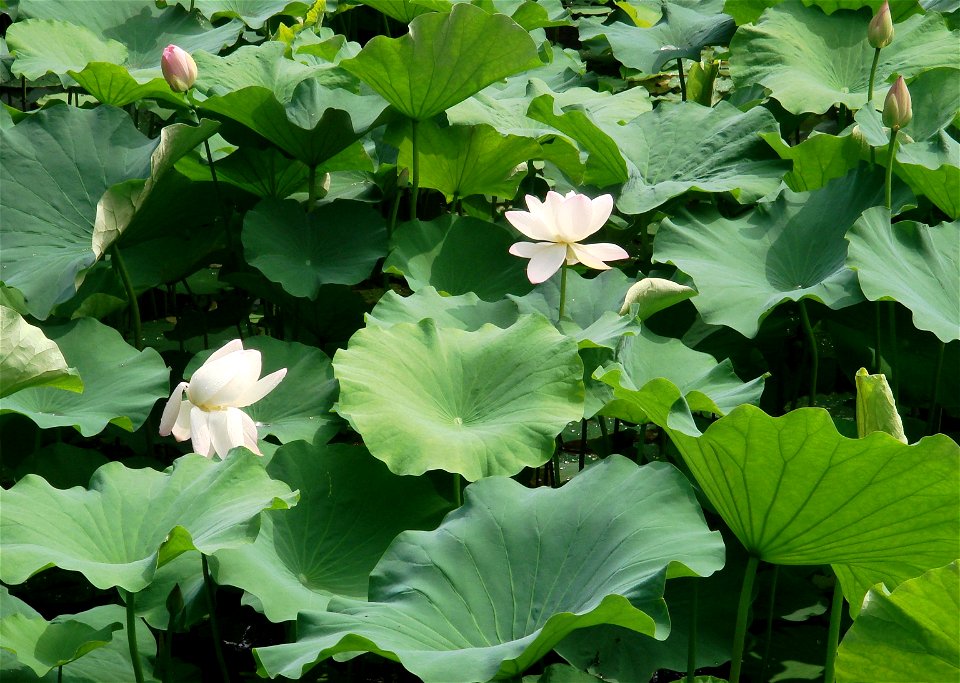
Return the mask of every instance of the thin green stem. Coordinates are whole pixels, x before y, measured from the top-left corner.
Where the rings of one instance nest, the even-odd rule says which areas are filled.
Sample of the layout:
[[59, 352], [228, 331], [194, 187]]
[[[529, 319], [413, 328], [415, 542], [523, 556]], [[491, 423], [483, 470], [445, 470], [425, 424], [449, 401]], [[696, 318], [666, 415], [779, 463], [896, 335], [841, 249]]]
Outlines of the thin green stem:
[[602, 439], [607, 456], [612, 452], [611, 444], [608, 432], [608, 429], [605, 416], [597, 415], [596, 417], [601, 434]]
[[760, 680], [766, 680], [766, 671], [769, 665], [772, 637], [772, 631], [775, 612], [775, 599], [779, 569], [779, 565], [773, 565], [769, 598], [769, 602], [766, 623], [766, 627], [764, 649], [761, 665], [760, 674]]
[[587, 422], [585, 419], [581, 419], [581, 429], [579, 447], [578, 470], [582, 471], [585, 466], [585, 458], [587, 442]]
[[[875, 78], [881, 48], [876, 48], [874, 54], [869, 78], [867, 106], [872, 106]], [[875, 166], [875, 149], [871, 144], [870, 153], [870, 159], [871, 167]]]
[[312, 164], [309, 168], [308, 177], [308, 188], [307, 209], [307, 213], [311, 213], [314, 209], [316, 200], [316, 184], [317, 166]]
[[731, 659], [731, 665], [729, 683], [739, 683], [742, 666], [742, 662], [747, 631], [749, 624], [748, 620], [749, 610], [752, 599], [753, 586], [759, 563], [759, 558], [751, 555], [746, 566], [739, 600]]
[[809, 394], [810, 398], [809, 406], [814, 406], [816, 403], [816, 393], [818, 381], [818, 374], [819, 356], [816, 339], [805, 304], [805, 300], [801, 299], [799, 303], [802, 325], [806, 335], [811, 358]]
[[834, 683], [835, 677], [835, 662], [839, 641], [844, 599], [839, 579], [837, 579], [834, 587], [828, 633], [826, 657], [824, 671], [824, 683]]
[[63, 666], [61, 665], [59, 666], [58, 667], [58, 672], [57, 679], [58, 683], [62, 683], [63, 679]]
[[216, 614], [215, 591], [215, 584], [210, 576], [206, 554], [201, 554], [202, 571], [210, 616], [210, 623], [214, 646], [215, 655], [224, 683], [230, 683], [230, 679], [226, 664], [222, 650], [218, 620]]
[[562, 321], [565, 311], [565, 305], [567, 281], [567, 266], [565, 262], [561, 267], [560, 299], [559, 306], [559, 320]]
[[683, 67], [682, 58], [678, 58], [677, 63], [679, 82], [680, 92], [682, 101], [687, 101], [687, 94], [684, 73]]
[[419, 189], [420, 171], [418, 139], [418, 121], [414, 118], [411, 123], [412, 172], [410, 202], [410, 220], [415, 220], [417, 217], [417, 208]]
[[136, 631], [135, 594], [131, 592], [123, 591], [125, 597], [126, 609], [126, 628], [129, 650], [136, 683], [143, 683], [144, 679], [140, 657], [138, 649]]
[[452, 473], [452, 486], [454, 503], [457, 508], [461, 507], [463, 502], [462, 493], [463, 488], [462, 483], [462, 476], [458, 473]]
[[695, 683], [696, 675], [696, 653], [698, 622], [699, 580], [693, 578], [693, 586], [690, 613], [690, 623], [688, 632], [687, 655], [687, 683]]
[[563, 452], [563, 440], [561, 435], [556, 436], [556, 445], [552, 459], [553, 477], [553, 488], [559, 488], [560, 484], [561, 473], [560, 466], [561, 466], [560, 459]]
[[[230, 230], [229, 217], [221, 192], [217, 173], [208, 139], [204, 139], [203, 144], [208, 166], [210, 172], [216, 198], [224, 226], [226, 236], [228, 253], [232, 256], [234, 253], [234, 241], [233, 236]], [[195, 105], [190, 105], [198, 126], [200, 125], [201, 118]]]
[[135, 290], [117, 244], [113, 243], [110, 248], [113, 265], [124, 286], [130, 308], [133, 327], [134, 345], [136, 349], [142, 350], [142, 335], [140, 311]]
[[893, 128], [890, 135], [889, 154], [885, 180], [885, 207], [892, 212], [892, 176], [895, 163], [898, 140], [898, 128]]
[[939, 412], [937, 403], [941, 377], [945, 353], [945, 342], [940, 340], [934, 372], [931, 399], [930, 413], [928, 419], [927, 430], [928, 434], [934, 434], [939, 428]]

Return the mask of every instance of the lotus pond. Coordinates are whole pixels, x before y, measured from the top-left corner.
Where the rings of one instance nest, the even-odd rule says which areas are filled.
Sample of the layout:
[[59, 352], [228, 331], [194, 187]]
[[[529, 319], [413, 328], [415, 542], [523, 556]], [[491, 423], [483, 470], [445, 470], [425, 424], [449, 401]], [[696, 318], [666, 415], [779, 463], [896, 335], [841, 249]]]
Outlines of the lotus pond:
[[3, 680], [101, 683], [284, 680], [399, 683], [779, 682], [957, 682], [960, 660], [960, 0], [0, 0], [0, 445], [0, 676]]

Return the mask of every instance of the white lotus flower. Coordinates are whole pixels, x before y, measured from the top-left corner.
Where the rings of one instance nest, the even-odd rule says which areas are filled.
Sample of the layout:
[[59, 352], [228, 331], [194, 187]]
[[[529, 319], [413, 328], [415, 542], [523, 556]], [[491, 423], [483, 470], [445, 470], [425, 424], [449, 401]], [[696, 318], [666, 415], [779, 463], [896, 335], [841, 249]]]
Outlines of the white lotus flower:
[[530, 259], [527, 269], [528, 279], [534, 284], [544, 282], [560, 269], [564, 262], [569, 265], [581, 263], [591, 268], [603, 270], [611, 268], [604, 261], [623, 259], [630, 257], [626, 251], [617, 245], [609, 243], [585, 245], [579, 242], [601, 229], [609, 217], [613, 207], [613, 198], [608, 193], [593, 199], [573, 191], [564, 196], [550, 190], [542, 203], [537, 197], [529, 195], [525, 198], [529, 211], [507, 211], [505, 215], [508, 221], [523, 234], [538, 242], [519, 242], [512, 245], [509, 250], [511, 254]]
[[159, 432], [161, 436], [173, 435], [178, 442], [191, 438], [194, 451], [207, 457], [216, 454], [224, 458], [233, 447], [244, 446], [259, 455], [257, 428], [252, 419], [240, 409], [259, 401], [278, 385], [288, 371], [285, 367], [258, 380], [261, 370], [261, 353], [256, 350], [244, 350], [240, 340], [232, 340], [212, 354], [192, 376], [190, 382], [181, 382], [174, 390], [163, 411]]

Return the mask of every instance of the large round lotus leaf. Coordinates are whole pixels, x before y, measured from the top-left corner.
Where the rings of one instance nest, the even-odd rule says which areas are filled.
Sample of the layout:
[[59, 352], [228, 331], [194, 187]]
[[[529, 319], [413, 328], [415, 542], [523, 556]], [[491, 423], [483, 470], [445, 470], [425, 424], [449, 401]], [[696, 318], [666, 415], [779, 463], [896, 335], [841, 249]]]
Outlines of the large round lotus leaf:
[[791, 168], [759, 137], [758, 133], [779, 131], [779, 126], [771, 113], [762, 107], [755, 107], [744, 113], [724, 101], [711, 108], [690, 102], [662, 105], [653, 111], [639, 116], [626, 126], [606, 129], [628, 162], [629, 176], [617, 202], [617, 207], [625, 213], [636, 214], [651, 211], [670, 199], [690, 190], [706, 192], [730, 192], [739, 203], [750, 203], [776, 190], [782, 177]]
[[[837, 12], [829, 16], [817, 7], [806, 7], [798, 2], [785, 2], [764, 13], [757, 24], [739, 27], [730, 44], [730, 73], [736, 86], [743, 87], [759, 84], [771, 90], [771, 95], [792, 113], [824, 113], [837, 102], [851, 109], [859, 109], [865, 105], [874, 49], [867, 40], [867, 27], [872, 15], [870, 11]], [[928, 69], [957, 66], [956, 46], [960, 35], [947, 29], [942, 15], [931, 13], [924, 15], [915, 15], [896, 25], [894, 41], [880, 52], [876, 78], [875, 97], [885, 94], [887, 80], [895, 74], [909, 78]]]
[[844, 637], [837, 652], [836, 669], [838, 683], [855, 683], [866, 680], [900, 683], [912, 683], [921, 679], [933, 683], [952, 683], [960, 678], [960, 579], [958, 574], [958, 562], [931, 570], [916, 578], [904, 582], [890, 593], [882, 586], [871, 588], [859, 617]]
[[[160, 56], [165, 46], [175, 44], [188, 52], [205, 51], [215, 53], [224, 47], [234, 44], [244, 27], [239, 21], [229, 21], [215, 27], [203, 18], [178, 6], [164, 9], [149, 3], [109, 1], [76, 2], [72, 0], [22, 0], [19, 4], [20, 18], [55, 20], [86, 28], [96, 36], [118, 42], [126, 48], [125, 66], [134, 71], [134, 76], [147, 78], [160, 77]], [[51, 54], [70, 48], [68, 37], [52, 33], [49, 42]], [[90, 61], [122, 61], [110, 59], [98, 59]], [[75, 69], [82, 69], [86, 64], [79, 64]]]
[[273, 143], [289, 155], [310, 166], [317, 166], [347, 148], [381, 122], [387, 103], [377, 95], [359, 95], [344, 89], [323, 86], [317, 79], [311, 78], [298, 83], [289, 102], [281, 102], [273, 90], [263, 86], [255, 85], [208, 98], [200, 104], [200, 108], [215, 115], [225, 123], [223, 134], [228, 139], [242, 141], [250, 130]]
[[782, 139], [779, 132], [760, 133], [760, 136], [784, 159], [792, 161], [793, 169], [782, 178], [787, 186], [795, 192], [804, 192], [819, 189], [831, 180], [842, 177], [859, 165], [862, 148], [859, 140], [852, 135], [837, 136], [826, 134], [812, 134], [801, 143], [792, 146]]
[[[243, 340], [243, 348], [261, 351], [262, 358], [262, 376], [286, 367], [288, 372], [279, 385], [264, 398], [242, 409], [257, 423], [259, 437], [273, 435], [282, 443], [297, 440], [324, 442], [334, 435], [342, 423], [331, 411], [337, 397], [337, 385], [329, 357], [318, 348], [294, 342], [286, 342], [265, 336], [255, 336]], [[189, 377], [206, 359], [214, 349], [197, 354], [187, 367], [184, 376]]]
[[[617, 350], [616, 363], [609, 364], [596, 373], [597, 379], [618, 389], [633, 393], [655, 378], [666, 378], [679, 388], [691, 410], [724, 415], [743, 403], [758, 404], [764, 387], [765, 375], [745, 383], [737, 376], [729, 358], [719, 363], [709, 354], [693, 350], [677, 339], [662, 337], [643, 327], [636, 336], [624, 338]], [[604, 415], [614, 416], [637, 424], [649, 421], [648, 416], [631, 401], [614, 400], [603, 408]]]
[[266, 468], [269, 475], [303, 492], [295, 509], [262, 514], [260, 533], [255, 543], [217, 552], [212, 567], [218, 583], [236, 586], [255, 596], [268, 619], [275, 622], [296, 620], [299, 611], [324, 611], [333, 595], [366, 600], [369, 575], [392, 540], [405, 529], [433, 529], [450, 506], [426, 478], [397, 477], [361, 447], [341, 444], [318, 447], [300, 441], [278, 449]]
[[69, 663], [100, 647], [107, 645], [113, 639], [113, 632], [123, 627], [123, 622], [115, 622], [97, 630], [85, 623], [64, 619], [48, 622], [42, 616], [30, 617], [23, 614], [11, 614], [0, 619], [0, 637], [3, 641], [2, 648], [14, 654], [20, 663], [27, 666], [39, 677], [44, 677], [50, 670]]
[[284, 57], [289, 46], [279, 41], [267, 41], [257, 45], [246, 45], [224, 56], [202, 52], [195, 56], [199, 74], [194, 88], [208, 96], [224, 95], [252, 86], [260, 86], [271, 90], [280, 103], [289, 103], [298, 84], [306, 79], [319, 74], [319, 69]]
[[827, 410], [804, 407], [775, 419], [752, 405], [742, 405], [698, 435], [692, 423], [680, 431], [669, 424], [679, 412], [688, 409], [678, 389], [667, 380], [658, 379], [633, 392], [615, 388], [616, 398], [632, 402], [654, 422], [666, 429], [705, 495], [751, 554], [773, 564], [802, 565], [832, 564], [855, 616], [869, 587], [881, 581], [891, 587], [957, 558], [960, 546], [960, 449], [949, 437], [938, 434], [909, 446], [880, 431], [861, 439], [848, 439], [840, 434]]
[[[287, 10], [291, 11], [290, 16], [302, 16], [302, 12], [292, 13], [308, 4], [297, 0], [198, 0], [190, 6], [195, 6], [199, 12], [212, 21], [223, 18], [236, 18], [242, 20], [250, 29], [260, 29], [269, 18], [282, 14]], [[179, 4], [187, 4], [185, 1]]]
[[290, 295], [315, 299], [324, 284], [356, 285], [369, 277], [378, 260], [387, 255], [387, 237], [385, 221], [378, 211], [361, 202], [340, 201], [325, 205], [308, 214], [298, 202], [291, 200], [286, 201], [264, 200], [246, 214], [242, 236], [246, 261], [272, 281], [279, 283]]
[[469, 126], [458, 125], [441, 127], [431, 121], [415, 122], [406, 121], [391, 131], [387, 139], [399, 149], [397, 163], [399, 167], [413, 168], [412, 126], [416, 125], [417, 147], [419, 159], [420, 186], [440, 190], [450, 202], [455, 196], [464, 197], [475, 194], [514, 197], [519, 183], [526, 175], [525, 162], [542, 156], [539, 144], [531, 138], [503, 134], [494, 127], [482, 124]]
[[433, 319], [439, 327], [449, 327], [473, 332], [486, 324], [492, 324], [504, 329], [515, 323], [519, 314], [516, 306], [512, 301], [485, 302], [471, 292], [456, 296], [442, 296], [432, 287], [425, 287], [405, 298], [389, 289], [366, 317], [366, 325], [388, 327], [398, 323], [417, 323], [427, 318]]
[[123, 63], [127, 56], [127, 48], [117, 41], [101, 37], [89, 29], [61, 20], [37, 20], [27, 19], [10, 25], [6, 35], [8, 48], [16, 58], [10, 69], [14, 75], [36, 80], [49, 73], [58, 75], [63, 86], [72, 85], [72, 81], [67, 75], [68, 71], [83, 69], [89, 62], [108, 62]]
[[63, 106], [42, 110], [13, 127], [0, 130], [0, 181], [4, 188], [0, 201], [5, 229], [0, 236], [1, 280], [23, 292], [31, 315], [45, 319], [54, 305], [75, 294], [78, 275], [97, 260], [92, 242], [98, 202], [109, 187], [127, 180], [149, 176], [151, 155], [160, 141], [147, 138], [137, 131], [127, 113], [107, 106], [88, 110]]
[[85, 385], [81, 394], [48, 387], [29, 387], [5, 398], [0, 406], [0, 413], [15, 412], [26, 415], [42, 428], [74, 426], [85, 436], [94, 436], [112, 423], [131, 432], [142, 425], [156, 401], [167, 393], [169, 371], [159, 354], [152, 347], [139, 351], [125, 342], [117, 331], [91, 318], [83, 318], [68, 324], [45, 329], [49, 338], [58, 345], [68, 365], [77, 369]]
[[[898, 149], [895, 171], [917, 195], [925, 195], [952, 220], [960, 219], [960, 143], [942, 129], [933, 139], [904, 145]], [[886, 159], [885, 153], [882, 158]]]
[[411, 22], [408, 34], [396, 39], [380, 35], [369, 41], [357, 57], [343, 61], [340, 66], [363, 80], [409, 118], [420, 120], [428, 119], [502, 78], [541, 65], [535, 43], [528, 33], [511, 19], [501, 14], [492, 14], [467, 3], [457, 3], [450, 13], [432, 13], [419, 16]]
[[661, 19], [649, 29], [620, 22], [604, 25], [595, 19], [587, 19], [580, 22], [580, 38], [584, 41], [603, 36], [608, 40], [615, 58], [623, 65], [650, 74], [655, 74], [665, 69], [676, 68], [676, 60], [683, 58], [699, 61], [702, 49], [709, 45], [726, 45], [736, 28], [735, 20], [729, 15], [700, 8], [692, 8], [670, 2], [663, 2]]
[[0, 305], [0, 399], [25, 388], [44, 386], [79, 392], [83, 391], [83, 383], [75, 369], [69, 367], [57, 345], [46, 337], [42, 330], [29, 324], [12, 308]]
[[568, 422], [582, 418], [584, 391], [581, 379], [583, 370], [574, 341], [558, 333], [548, 321], [539, 316], [525, 316], [506, 330], [487, 325], [473, 332], [438, 327], [433, 320], [362, 329], [334, 356], [334, 367], [341, 391], [337, 410], [361, 434], [371, 453], [397, 474], [417, 474], [438, 469], [461, 474], [470, 481], [497, 474], [515, 475], [525, 466], [540, 466], [552, 456], [556, 437]]
[[[664, 221], [656, 237], [654, 255], [655, 261], [672, 263], [692, 277], [700, 293], [691, 300], [708, 324], [728, 325], [749, 338], [757, 333], [760, 323], [775, 307], [784, 302], [812, 298], [834, 309], [840, 309], [863, 300], [855, 273], [845, 265], [847, 246], [844, 235], [865, 209], [883, 204], [883, 169], [876, 168], [871, 172], [862, 166], [859, 171], [829, 182], [824, 188], [808, 193], [795, 193], [787, 189], [774, 201], [759, 204], [752, 210], [733, 219], [725, 218], [713, 207], [685, 211]], [[902, 206], [905, 188], [900, 185], [894, 195], [894, 206]]]
[[857, 272], [861, 287], [868, 300], [894, 299], [913, 311], [913, 322], [917, 328], [933, 332], [944, 343], [960, 338], [960, 222], [945, 223], [932, 227], [912, 221], [901, 221], [891, 225], [889, 213], [884, 207], [876, 207], [865, 211], [846, 236], [850, 244], [847, 264]]
[[41, 478], [30, 474], [8, 490], [1, 491], [3, 512], [1, 523], [4, 560], [0, 572], [3, 582], [17, 584], [51, 566], [77, 571], [100, 590], [116, 586], [135, 593], [149, 584], [157, 566], [192, 548], [205, 553], [251, 541], [257, 536], [259, 513], [264, 509], [289, 507], [297, 498], [284, 483], [270, 479], [258, 457], [240, 449], [224, 461], [215, 462], [198, 455], [184, 456], [163, 473], [148, 469], [130, 469], [115, 461], [100, 468], [91, 480], [89, 489], [56, 489]]
[[184, 106], [183, 95], [172, 91], [164, 79], [155, 78], [143, 83], [138, 82], [125, 67], [115, 63], [88, 60], [86, 66], [81, 69], [72, 69], [67, 72], [77, 83], [101, 103], [119, 107], [144, 99], [162, 100], [180, 106]]
[[384, 264], [384, 271], [404, 276], [410, 288], [416, 291], [429, 285], [444, 293], [456, 295], [472, 292], [485, 301], [498, 301], [508, 293], [521, 294], [531, 291], [532, 286], [525, 275], [526, 261], [510, 254], [508, 249], [518, 238], [503, 226], [472, 217], [460, 217], [449, 214], [428, 222], [417, 220], [406, 222], [397, 227], [392, 239], [392, 249]]
[[621, 456], [611, 456], [579, 475], [561, 489], [529, 489], [503, 476], [484, 480], [466, 488], [464, 505], [449, 515], [436, 531], [403, 532], [393, 543], [370, 576], [369, 603], [338, 598], [331, 601], [327, 612], [304, 613], [298, 624], [299, 642], [254, 650], [263, 672], [297, 678], [319, 661], [343, 652], [370, 651], [395, 660], [427, 683], [463, 683], [516, 676], [551, 650], [565, 636], [576, 629], [608, 622], [662, 639], [669, 630], [662, 595], [669, 567], [669, 576], [708, 575], [722, 567], [724, 551], [719, 533], [708, 530], [690, 485], [675, 467], [657, 462], [641, 468]]

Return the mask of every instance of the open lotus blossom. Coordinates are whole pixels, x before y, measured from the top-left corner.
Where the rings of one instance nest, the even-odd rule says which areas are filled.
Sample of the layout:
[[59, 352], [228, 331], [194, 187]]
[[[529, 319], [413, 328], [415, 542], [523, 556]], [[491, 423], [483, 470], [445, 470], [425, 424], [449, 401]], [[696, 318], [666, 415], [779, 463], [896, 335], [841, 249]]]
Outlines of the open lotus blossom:
[[164, 408], [159, 431], [161, 436], [173, 435], [178, 442], [191, 438], [194, 451], [207, 457], [216, 454], [223, 458], [233, 447], [244, 446], [259, 455], [257, 428], [252, 419], [240, 409], [259, 401], [278, 385], [288, 371], [285, 367], [258, 380], [261, 370], [261, 353], [256, 350], [244, 350], [240, 340], [232, 340], [212, 354], [192, 376], [190, 382], [179, 383]]
[[613, 207], [613, 198], [608, 193], [593, 199], [573, 191], [564, 196], [550, 190], [542, 203], [537, 197], [527, 195], [525, 199], [529, 211], [508, 211], [505, 215], [508, 221], [523, 234], [537, 242], [519, 242], [512, 245], [509, 250], [511, 254], [530, 259], [527, 269], [528, 280], [535, 284], [544, 282], [560, 269], [565, 261], [569, 266], [580, 262], [591, 268], [603, 270], [611, 268], [605, 262], [630, 257], [620, 246], [610, 243], [580, 244], [580, 241], [597, 232], [607, 222]]

